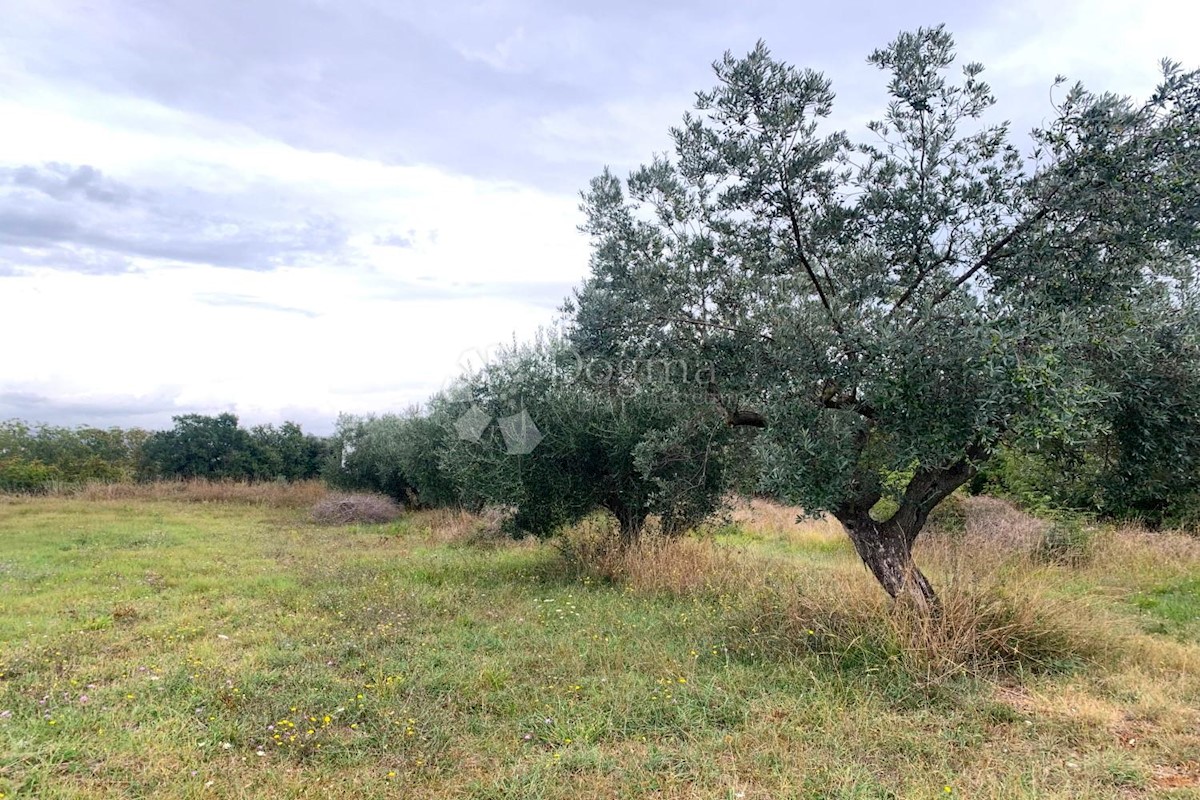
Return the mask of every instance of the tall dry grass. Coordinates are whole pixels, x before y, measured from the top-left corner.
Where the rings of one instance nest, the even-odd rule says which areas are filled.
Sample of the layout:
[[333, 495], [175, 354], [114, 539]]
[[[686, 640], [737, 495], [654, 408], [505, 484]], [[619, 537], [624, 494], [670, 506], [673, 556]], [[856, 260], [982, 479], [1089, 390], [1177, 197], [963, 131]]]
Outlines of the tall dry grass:
[[[966, 522], [953, 531], [932, 531], [921, 540], [916, 557], [939, 591], [940, 606], [934, 615], [887, 597], [850, 549], [829, 546], [846, 538], [843, 529], [832, 519], [796, 521], [802, 510], [755, 499], [733, 510], [733, 523], [751, 539], [782, 541], [802, 551], [810, 547], [818, 558], [771, 556], [754, 547], [733, 547], [710, 538], [665, 539], [649, 535], [633, 547], [622, 548], [612, 522], [600, 516], [572, 528], [558, 543], [569, 568], [618, 583], [637, 593], [706, 594], [734, 599], [727, 609], [731, 634], [746, 652], [783, 657], [812, 654], [869, 669], [900, 670], [918, 685], [938, 684], [965, 674], [997, 676], [1012, 671], [1049, 670], [1112, 657], [1127, 643], [1128, 626], [1108, 615], [1093, 599], [1061, 592], [1065, 570], [1037, 562], [1035, 554], [1046, 524], [1005, 503], [984, 498], [966, 498], [961, 509]], [[1099, 547], [1135, 548], [1127, 535], [1099, 543]], [[1172, 541], [1167, 547], [1184, 548], [1183, 543]]]
[[275, 508], [309, 508], [325, 498], [331, 493], [323, 482], [315, 480], [286, 483], [278, 482], [264, 482], [256, 483], [192, 479], [188, 480], [166, 480], [142, 483], [91, 483], [62, 490], [61, 496], [94, 501], [131, 500], [245, 504]]
[[555, 542], [570, 573], [620, 584], [636, 592], [686, 595], [704, 592], [726, 592], [745, 585], [748, 563], [735, 548], [719, 545], [710, 538], [661, 536], [652, 525], [632, 546], [622, 541], [616, 521], [606, 515], [595, 515], [564, 531]]
[[729, 518], [732, 524], [744, 531], [763, 538], [782, 541], [798, 545], [813, 542], [824, 542], [844, 539], [845, 535], [841, 525], [832, 517], [827, 515], [819, 518], [809, 517], [801, 507], [780, 504], [759, 498], [736, 498], [729, 501]]
[[414, 522], [433, 541], [453, 547], [470, 547], [486, 549], [524, 544], [533, 544], [536, 540], [532, 537], [519, 538], [513, 524], [516, 509], [510, 506], [490, 505], [476, 513], [453, 507], [428, 509], [417, 512]]

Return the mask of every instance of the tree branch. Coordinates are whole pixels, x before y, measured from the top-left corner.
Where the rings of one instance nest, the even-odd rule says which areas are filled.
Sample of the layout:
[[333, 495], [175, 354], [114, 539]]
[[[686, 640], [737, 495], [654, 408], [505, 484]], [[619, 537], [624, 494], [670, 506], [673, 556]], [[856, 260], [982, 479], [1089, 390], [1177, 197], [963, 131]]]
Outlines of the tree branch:
[[944, 289], [935, 296], [932, 305], [936, 305], [947, 299], [957, 289], [981, 270], [995, 262], [1002, 254], [1005, 248], [1017, 237], [1048, 215], [1055, 208], [1050, 203], [1061, 190], [1063, 184], [1059, 184], [1046, 198], [1041, 207], [1036, 213], [1017, 224], [1006, 234], [992, 244], [984, 254], [965, 272], [948, 287]]
[[726, 405], [720, 395], [715, 383], [710, 382], [707, 387], [707, 391], [721, 411], [725, 414], [728, 427], [751, 427], [763, 429], [768, 427], [767, 420], [761, 413], [750, 410], [743, 410], [736, 408], [730, 410]]
[[986, 450], [977, 443], [969, 446], [963, 457], [949, 466], [936, 468], [919, 467], [905, 489], [897, 510], [888, 521], [902, 531], [910, 547], [923, 527], [931, 511], [944, 499], [974, 476], [980, 464], [987, 456]]
[[954, 238], [959, 226], [955, 226], [949, 233], [947, 245], [944, 255], [918, 271], [910, 285], [906, 288], [889, 313], [889, 318], [894, 316], [905, 302], [909, 300], [927, 276], [932, 273], [934, 269], [950, 261], [953, 255]]
[[792, 234], [796, 248], [796, 255], [808, 276], [829, 318], [835, 329], [839, 334], [843, 333], [842, 327], [834, 313], [830, 302], [817, 276], [812, 264], [804, 253], [803, 238], [790, 185], [781, 168], [780, 173], [780, 183], [786, 203], [786, 209]]
[[671, 322], [692, 325], [696, 327], [708, 327], [746, 335], [754, 336], [770, 342], [774, 342], [773, 337], [769, 333], [751, 331], [719, 323], [701, 320], [690, 319], [685, 317], [675, 317], [659, 316], [655, 318], [660, 322]]

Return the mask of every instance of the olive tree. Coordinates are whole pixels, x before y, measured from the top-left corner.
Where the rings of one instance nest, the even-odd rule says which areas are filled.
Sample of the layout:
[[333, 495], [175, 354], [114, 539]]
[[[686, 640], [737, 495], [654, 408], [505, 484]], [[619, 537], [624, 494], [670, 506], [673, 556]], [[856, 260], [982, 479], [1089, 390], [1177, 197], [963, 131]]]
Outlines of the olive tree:
[[[688, 357], [714, 365], [707, 400], [735, 425], [759, 425], [764, 487], [813, 513], [829, 512], [843, 524], [861, 558], [888, 593], [932, 606], [936, 593], [912, 560], [912, 548], [932, 509], [964, 482], [1005, 442], [1049, 437], [1076, 442], [1101, 432], [1096, 408], [1111, 398], [1087, 356], [1137, 336], [1147, 306], [1168, 317], [1196, 304], [1200, 157], [1199, 76], [1165, 62], [1163, 84], [1146, 103], [1075, 87], [1060, 89], [1054, 119], [1018, 149], [1006, 123], [989, 121], [995, 101], [978, 63], [957, 64], [952, 36], [939, 26], [902, 34], [867, 59], [886, 75], [890, 101], [860, 139], [827, 127], [835, 95], [825, 75], [779, 62], [762, 43], [742, 59], [727, 54], [714, 65], [717, 82], [671, 132], [674, 150], [620, 179], [606, 169], [583, 195], [584, 229], [592, 239], [591, 275], [570, 303], [572, 340], [581, 353], [613, 357]], [[879, 502], [898, 476], [905, 477], [888, 515]]]
[[450, 477], [441, 467], [441, 455], [446, 446], [447, 422], [434, 411], [424, 412], [418, 408], [410, 408], [405, 413], [359, 416], [344, 414], [339, 416], [324, 471], [326, 481], [337, 488], [355, 491], [372, 491], [386, 494], [406, 504], [418, 507], [441, 507], [457, 504], [457, 489]]
[[670, 365], [675, 371], [638, 371], [637, 364], [584, 363], [562, 340], [546, 336], [537, 341], [507, 350], [477, 372], [463, 376], [451, 390], [433, 402], [441, 417], [452, 421], [441, 461], [468, 508], [493, 504], [513, 507], [517, 528], [543, 537], [602, 509], [618, 521], [622, 544], [636, 541], [649, 515], [658, 516], [662, 532], [675, 535], [699, 523], [719, 506], [732, 473], [734, 435], [712, 408], [681, 400], [702, 375], [683, 364]]

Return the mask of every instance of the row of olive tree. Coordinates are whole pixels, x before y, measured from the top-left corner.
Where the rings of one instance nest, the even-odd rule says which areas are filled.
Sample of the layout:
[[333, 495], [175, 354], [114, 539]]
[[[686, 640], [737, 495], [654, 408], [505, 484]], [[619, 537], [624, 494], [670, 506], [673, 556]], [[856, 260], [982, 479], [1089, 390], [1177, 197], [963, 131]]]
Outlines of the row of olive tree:
[[715, 510], [734, 476], [745, 473], [746, 460], [732, 458], [738, 435], [713, 408], [686, 398], [698, 375], [684, 365], [671, 365], [677, 372], [653, 375], [585, 370], [563, 340], [548, 336], [531, 345], [514, 347], [432, 399], [424, 413], [341, 418], [334, 439], [334, 455], [325, 474], [331, 484], [345, 488], [382, 491], [415, 506], [461, 505], [475, 510], [490, 505], [510, 506], [517, 530], [544, 536], [600, 510], [613, 514], [626, 543], [635, 539], [650, 516], [656, 517], [663, 533], [674, 534], [696, 525]]
[[32, 425], [18, 420], [0, 421], [0, 491], [33, 492], [56, 483], [81, 483], [91, 481], [115, 482], [133, 479], [136, 473], [140, 448], [150, 433], [141, 429], [101, 428], [86, 426], [74, 428], [41, 424]]
[[173, 417], [173, 429], [154, 432], [138, 429], [30, 425], [18, 420], [0, 421], [0, 491], [41, 492], [53, 485], [181, 478], [254, 481], [269, 480], [304, 480], [318, 477], [326, 459], [328, 444], [325, 439], [304, 433], [298, 424], [260, 425], [248, 429], [240, 428], [235, 414], [211, 416], [192, 414]]
[[451, 433], [442, 414], [422, 414], [418, 409], [411, 409], [405, 413], [361, 416], [344, 414], [339, 417], [323, 473], [326, 483], [340, 489], [383, 493], [414, 507], [437, 507], [458, 505], [459, 493], [442, 464], [442, 455]]

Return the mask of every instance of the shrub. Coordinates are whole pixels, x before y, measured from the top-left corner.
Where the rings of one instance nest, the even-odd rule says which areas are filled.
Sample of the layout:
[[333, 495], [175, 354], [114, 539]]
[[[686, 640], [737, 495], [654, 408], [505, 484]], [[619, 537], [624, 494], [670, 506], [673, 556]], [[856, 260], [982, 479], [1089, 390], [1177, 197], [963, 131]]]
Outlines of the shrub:
[[391, 522], [399, 518], [404, 510], [390, 497], [374, 494], [344, 494], [330, 496], [320, 501], [313, 507], [311, 515], [314, 522], [325, 525], [374, 524]]
[[45, 464], [37, 460], [25, 460], [17, 458], [0, 459], [0, 491], [18, 493], [41, 493], [62, 480], [62, 473], [57, 467]]

